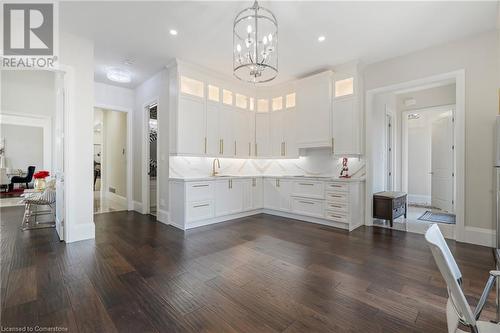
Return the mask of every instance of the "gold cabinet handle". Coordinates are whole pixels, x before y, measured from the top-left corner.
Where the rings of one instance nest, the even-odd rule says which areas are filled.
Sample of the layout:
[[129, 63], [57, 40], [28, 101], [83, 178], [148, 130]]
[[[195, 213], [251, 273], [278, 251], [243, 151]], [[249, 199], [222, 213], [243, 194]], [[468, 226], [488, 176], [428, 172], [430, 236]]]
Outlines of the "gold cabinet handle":
[[197, 208], [206, 207], [210, 205], [208, 204], [201, 204], [199, 205], [194, 205], [193, 208]]
[[283, 156], [287, 156], [287, 153], [286, 142], [283, 142]]
[[221, 154], [224, 154], [224, 139], [221, 139]]
[[332, 136], [331, 143], [332, 146], [331, 151], [332, 155], [334, 155], [335, 148], [334, 150], [335, 143], [335, 140]]
[[204, 141], [204, 152], [206, 155], [207, 151], [207, 139], [205, 136]]
[[222, 139], [219, 139], [219, 154], [222, 154]]
[[251, 156], [251, 144], [249, 141], [248, 146], [248, 155]]
[[234, 142], [234, 154], [236, 157], [237, 153], [237, 144], [235, 140]]
[[258, 145], [259, 144], [255, 143], [255, 156], [259, 155], [258, 154]]
[[298, 201], [301, 203], [305, 204], [314, 205], [314, 202], [306, 201]]

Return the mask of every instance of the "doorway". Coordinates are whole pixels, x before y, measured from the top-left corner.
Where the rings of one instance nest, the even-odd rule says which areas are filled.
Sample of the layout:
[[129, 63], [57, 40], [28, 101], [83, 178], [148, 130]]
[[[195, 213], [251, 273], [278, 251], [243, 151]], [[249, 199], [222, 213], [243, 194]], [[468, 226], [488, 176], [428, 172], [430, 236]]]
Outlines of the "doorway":
[[94, 152], [93, 173], [94, 213], [102, 213], [125, 210], [128, 210], [128, 179], [127, 146], [128, 136], [127, 113], [119, 111], [101, 108], [94, 108]]
[[[370, 90], [366, 94], [366, 168], [367, 172], [366, 185], [366, 225], [374, 225], [388, 227], [388, 223], [373, 218], [373, 194], [391, 189], [407, 193], [411, 203], [417, 205], [423, 201], [423, 210], [412, 215], [410, 206], [408, 219], [400, 218], [394, 222], [395, 229], [419, 233], [424, 233], [433, 222], [429, 222], [424, 215], [428, 210], [432, 213], [444, 213], [446, 218], [452, 217], [452, 223], [441, 223], [440, 227], [445, 237], [463, 241], [465, 229], [465, 202], [464, 197], [465, 173], [465, 74], [463, 70], [451, 72]], [[415, 159], [422, 163], [423, 157], [416, 154], [413, 148], [408, 146], [407, 138], [404, 122], [408, 122], [408, 117], [415, 117], [414, 113], [419, 113], [433, 108], [442, 112], [428, 128], [428, 147], [426, 151], [429, 155], [425, 175], [416, 178], [419, 185], [427, 184], [428, 194], [411, 193], [413, 187], [407, 188], [412, 178], [408, 173], [415, 173], [414, 167]], [[390, 163], [388, 149], [393, 149], [392, 180], [388, 179], [390, 175], [387, 168]], [[392, 130], [389, 134], [387, 109], [393, 109]], [[434, 126], [434, 163], [432, 163], [432, 134]], [[388, 144], [391, 134], [393, 138], [393, 145]], [[414, 155], [408, 155], [409, 150]], [[414, 158], [410, 162], [407, 158]]]
[[456, 223], [455, 208], [455, 157], [454, 116], [455, 105], [421, 109], [403, 112], [402, 123], [403, 176], [403, 191], [408, 193], [408, 219], [416, 222], [425, 221], [434, 223], [449, 224], [441, 228], [449, 228]]
[[158, 165], [158, 107], [157, 103], [153, 103], [146, 106], [147, 124], [146, 139], [147, 170], [147, 191], [146, 193], [147, 197], [144, 201], [146, 205], [146, 213], [157, 217], [158, 193], [158, 179], [157, 175]]

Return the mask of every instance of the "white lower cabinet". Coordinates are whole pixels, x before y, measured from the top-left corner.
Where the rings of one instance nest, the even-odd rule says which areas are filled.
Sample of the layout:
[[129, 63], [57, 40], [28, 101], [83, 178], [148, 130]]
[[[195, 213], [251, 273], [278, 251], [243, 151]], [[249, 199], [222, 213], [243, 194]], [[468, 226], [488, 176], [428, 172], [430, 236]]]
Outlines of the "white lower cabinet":
[[238, 213], [243, 211], [243, 190], [244, 184], [243, 180], [228, 178], [230, 179], [219, 180], [215, 181], [215, 210], [216, 216], [220, 216]]
[[313, 179], [309, 178], [297, 179], [282, 177], [229, 177], [220, 179], [196, 181], [170, 180], [170, 210], [171, 224], [182, 229], [187, 229], [203, 225], [220, 222], [234, 218], [257, 213], [262, 209], [267, 213], [287, 216], [315, 223], [319, 223], [347, 229], [351, 231], [364, 223], [364, 183], [360, 181], [334, 181]]

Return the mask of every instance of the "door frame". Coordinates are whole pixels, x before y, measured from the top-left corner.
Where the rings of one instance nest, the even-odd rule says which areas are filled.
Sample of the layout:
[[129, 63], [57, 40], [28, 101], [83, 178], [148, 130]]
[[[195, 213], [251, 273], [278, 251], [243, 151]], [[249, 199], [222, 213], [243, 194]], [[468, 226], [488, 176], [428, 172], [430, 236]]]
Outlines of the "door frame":
[[[133, 210], [133, 200], [132, 196], [133, 192], [133, 160], [131, 154], [133, 141], [132, 138], [132, 118], [133, 110], [126, 108], [118, 106], [109, 105], [101, 103], [95, 103], [94, 108], [98, 108], [111, 111], [122, 112], [126, 114], [127, 129], [126, 152], [126, 168], [127, 166], [126, 175], [126, 192], [127, 210]], [[104, 152], [104, 146], [102, 150], [101, 161], [105, 153]], [[102, 188], [104, 184], [101, 184], [101, 190]], [[104, 133], [104, 127], [103, 130]]]
[[[411, 113], [426, 112], [437, 112], [452, 111], [452, 117], [455, 118], [455, 114], [456, 104], [449, 104], [447, 105], [437, 106], [433, 107], [421, 108], [403, 111], [401, 114], [402, 115], [401, 124], [401, 140], [402, 138], [401, 147], [401, 177], [402, 175], [401, 184], [402, 184], [401, 189], [404, 192], [408, 192], [408, 157], [409, 159], [408, 150], [408, 120], [407, 115]], [[455, 190], [456, 186], [456, 177], [454, 177], [453, 184], [453, 213], [455, 210], [456, 194]], [[455, 124], [453, 124], [453, 144], [457, 150], [457, 145], [455, 141], [456, 136], [455, 129]], [[453, 167], [454, 173], [456, 168], [456, 155], [454, 151], [453, 158]]]
[[376, 88], [366, 91], [365, 125], [366, 133], [365, 137], [366, 157], [366, 180], [365, 203], [365, 225], [373, 226], [373, 204], [372, 200], [373, 192], [373, 181], [374, 173], [373, 160], [374, 156], [372, 151], [373, 144], [372, 140], [373, 114], [376, 109], [375, 103], [375, 97], [380, 94], [394, 92], [417, 87], [429, 86], [435, 86], [445, 81], [455, 82], [456, 88], [455, 130], [455, 140], [456, 146], [455, 153], [456, 187], [455, 191], [456, 195], [455, 208], [456, 219], [455, 232], [455, 240], [465, 242], [465, 70], [461, 69], [455, 71], [431, 76], [423, 78]]
[[157, 119], [158, 123], [157, 142], [157, 173], [156, 180], [157, 178], [156, 197], [156, 204], [157, 210], [156, 217], [157, 221], [160, 213], [160, 207], [159, 203], [160, 197], [160, 167], [161, 163], [160, 148], [160, 119], [159, 96], [142, 105], [142, 111], [143, 124], [142, 137], [142, 214], [150, 214], [150, 187], [149, 166], [149, 160], [150, 156], [149, 149], [149, 118], [150, 120], [149, 110], [150, 106], [156, 104], [157, 106]]

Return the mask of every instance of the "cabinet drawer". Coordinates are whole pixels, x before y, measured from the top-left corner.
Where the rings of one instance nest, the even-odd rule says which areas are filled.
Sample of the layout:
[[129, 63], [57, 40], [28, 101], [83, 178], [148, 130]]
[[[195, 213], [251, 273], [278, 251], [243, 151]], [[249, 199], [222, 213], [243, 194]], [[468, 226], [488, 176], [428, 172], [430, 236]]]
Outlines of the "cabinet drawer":
[[186, 201], [191, 202], [205, 200], [212, 200], [214, 196], [214, 188], [212, 182], [195, 182], [186, 184]]
[[329, 210], [333, 212], [345, 214], [349, 213], [348, 212], [348, 205], [347, 203], [327, 202], [325, 205], [325, 209]]
[[322, 200], [318, 200], [298, 198], [293, 198], [292, 205], [292, 211], [297, 214], [309, 216], [320, 217], [324, 217], [324, 203]]
[[325, 218], [332, 221], [340, 223], [348, 223], [347, 215], [329, 210], [326, 210], [325, 213]]
[[336, 182], [331, 182], [326, 184], [326, 189], [327, 191], [338, 192], [347, 192], [349, 188], [348, 189], [348, 184], [344, 183]]
[[343, 203], [347, 204], [348, 200], [348, 195], [347, 193], [337, 192], [326, 192], [325, 198], [327, 201], [328, 202]]
[[294, 181], [293, 186], [293, 192], [292, 192], [294, 196], [298, 196], [310, 198], [315, 198], [324, 199], [324, 183], [316, 181], [301, 180], [299, 181]]
[[212, 200], [206, 200], [208, 201], [188, 202], [186, 209], [186, 218], [187, 222], [191, 222], [205, 219], [214, 218], [214, 205]]

